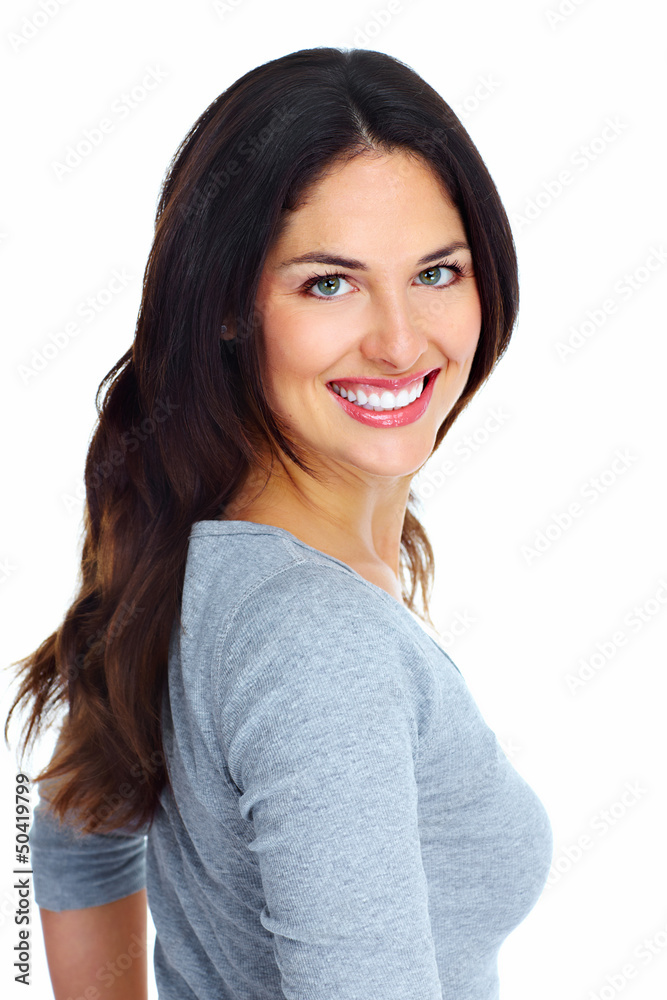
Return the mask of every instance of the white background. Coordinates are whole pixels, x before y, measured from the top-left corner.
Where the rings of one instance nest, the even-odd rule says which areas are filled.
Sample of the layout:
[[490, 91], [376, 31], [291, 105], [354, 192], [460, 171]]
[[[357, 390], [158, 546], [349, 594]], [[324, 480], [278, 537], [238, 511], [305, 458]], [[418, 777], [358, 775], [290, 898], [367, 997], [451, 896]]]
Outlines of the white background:
[[[213, 2], [49, 0], [50, 17], [34, 2], [4, 3], [0, 31], [4, 103], [0, 259], [2, 263], [4, 484], [0, 576], [4, 601], [2, 666], [27, 654], [58, 626], [74, 595], [79, 560], [84, 459], [95, 421], [94, 396], [99, 381], [131, 344], [161, 178], [178, 144], [205, 107], [241, 73], [298, 48], [326, 45], [382, 49], [408, 63], [458, 111], [493, 175], [513, 224], [520, 262], [521, 312], [508, 354], [445, 440], [418, 482], [438, 567], [432, 613], [485, 718], [548, 810], [555, 834], [554, 866], [540, 902], [502, 946], [499, 962], [502, 1000], [658, 1000], [667, 989], [667, 920], [665, 842], [665, 630], [667, 595], [664, 468], [666, 337], [664, 314], [667, 236], [664, 195], [664, 48], [652, 0], [565, 0], [456, 3], [418, 0], [379, 1], [320, 4], [266, 0]], [[32, 994], [14, 984], [13, 798], [17, 726], [11, 752], [2, 747], [0, 903], [0, 967], [5, 997], [51, 996], [37, 911], [34, 907]], [[77, 167], [58, 180], [53, 164], [106, 116], [115, 128]], [[125, 288], [88, 324], [77, 315], [79, 302], [104, 291], [116, 269], [131, 276]], [[80, 332], [39, 371], [24, 372], [55, 333], [78, 317]], [[161, 81], [123, 117], [110, 110], [152, 70]], [[47, 733], [27, 769], [34, 775], [49, 758], [53, 742]], [[9, 705], [11, 670], [1, 678], [2, 722]], [[565, 514], [575, 502], [579, 513], [568, 524]]]

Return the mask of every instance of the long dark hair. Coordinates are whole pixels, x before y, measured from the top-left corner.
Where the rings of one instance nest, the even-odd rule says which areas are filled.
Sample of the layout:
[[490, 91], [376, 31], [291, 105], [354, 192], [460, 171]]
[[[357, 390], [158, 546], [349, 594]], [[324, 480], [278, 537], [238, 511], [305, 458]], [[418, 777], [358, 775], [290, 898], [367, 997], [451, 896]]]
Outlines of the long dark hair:
[[[33, 780], [47, 782], [51, 810], [61, 819], [72, 813], [84, 832], [136, 829], [152, 820], [161, 790], [170, 782], [162, 749], [160, 707], [172, 629], [179, 614], [189, 535], [193, 522], [220, 517], [250, 468], [258, 467], [262, 444], [312, 474], [269, 408], [263, 391], [258, 350], [261, 322], [254, 305], [264, 259], [300, 195], [336, 162], [368, 151], [413, 151], [435, 170], [460, 214], [470, 243], [482, 311], [482, 329], [467, 384], [437, 433], [435, 448], [506, 350], [518, 309], [517, 261], [509, 223], [494, 184], [474, 144], [452, 110], [430, 86], [404, 63], [381, 52], [323, 47], [298, 51], [264, 64], [240, 77], [203, 112], [177, 150], [162, 186], [134, 342], [98, 386], [96, 400], [98, 420], [85, 465], [86, 498], [80, 588], [61, 625], [31, 655], [17, 662], [20, 687], [5, 724], [5, 740], [13, 711], [23, 702], [32, 706], [21, 736], [23, 755], [58, 707], [68, 706], [52, 762]], [[418, 585], [426, 618], [433, 573], [433, 550], [414, 510], [416, 497], [411, 491], [402, 530], [401, 555], [404, 600], [414, 611]]]

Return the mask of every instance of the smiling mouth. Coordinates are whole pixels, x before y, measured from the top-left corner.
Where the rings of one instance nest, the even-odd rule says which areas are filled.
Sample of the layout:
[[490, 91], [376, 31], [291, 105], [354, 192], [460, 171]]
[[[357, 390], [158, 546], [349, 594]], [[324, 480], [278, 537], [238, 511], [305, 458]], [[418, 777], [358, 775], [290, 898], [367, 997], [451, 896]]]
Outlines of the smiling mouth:
[[334, 381], [327, 383], [333, 392], [362, 409], [380, 412], [390, 412], [407, 407], [420, 397], [429, 382], [440, 369], [433, 369], [420, 379], [413, 380], [401, 389], [386, 389], [371, 382], [353, 382], [349, 381], [347, 387]]

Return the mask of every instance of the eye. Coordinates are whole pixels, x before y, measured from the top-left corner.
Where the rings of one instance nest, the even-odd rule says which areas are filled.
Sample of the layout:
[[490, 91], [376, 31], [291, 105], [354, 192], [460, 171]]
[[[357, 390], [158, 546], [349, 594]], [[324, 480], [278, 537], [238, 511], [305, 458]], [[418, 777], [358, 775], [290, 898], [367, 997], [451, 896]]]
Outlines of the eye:
[[[439, 264], [421, 271], [417, 277], [421, 279], [425, 275], [424, 285], [431, 287], [445, 287], [456, 282], [462, 273], [462, 267], [455, 262], [449, 265]], [[446, 280], [441, 281], [442, 277]]]
[[[340, 297], [335, 294], [340, 290], [341, 285], [341, 281], [349, 284], [342, 274], [328, 273], [311, 276], [303, 286], [304, 291], [310, 291], [314, 298], [327, 298]], [[312, 289], [316, 289], [320, 294], [315, 294]]]

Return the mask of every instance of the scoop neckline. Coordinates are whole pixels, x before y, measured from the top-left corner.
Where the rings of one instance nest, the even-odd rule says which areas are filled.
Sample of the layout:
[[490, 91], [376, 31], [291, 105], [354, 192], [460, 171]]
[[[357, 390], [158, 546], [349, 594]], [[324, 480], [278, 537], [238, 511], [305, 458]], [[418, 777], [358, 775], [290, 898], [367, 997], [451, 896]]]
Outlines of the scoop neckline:
[[461, 672], [442, 645], [440, 636], [415, 612], [403, 603], [398, 601], [382, 588], [368, 580], [347, 563], [304, 542], [287, 529], [266, 523], [231, 519], [213, 519], [194, 522], [189, 535], [222, 534], [226, 533], [239, 534], [246, 532], [254, 534], [277, 533], [318, 556], [331, 561], [345, 570], [381, 596], [383, 600], [390, 601], [392, 606], [400, 608], [408, 614], [412, 622], [420, 629], [421, 633], [443, 653], [460, 675]]
[[[385, 590], [366, 578], [347, 563], [303, 541], [287, 529], [275, 525], [258, 522], [231, 519], [227, 520], [214, 519], [197, 521], [193, 524], [190, 535], [199, 535], [207, 533], [211, 527], [218, 529], [213, 533], [224, 533], [224, 528], [231, 529], [231, 533], [240, 533], [249, 532], [254, 534], [275, 533], [285, 536], [291, 541], [323, 558], [330, 560], [378, 592], [411, 615], [421, 625], [422, 619], [402, 602], [400, 602]], [[200, 525], [202, 530], [197, 530]]]
[[[277, 533], [287, 536], [290, 540], [323, 557], [332, 560], [357, 576], [362, 576], [345, 562], [303, 541], [287, 529], [274, 525], [266, 523], [231, 519], [230, 520], [215, 519], [211, 520], [202, 520], [194, 523], [190, 534], [202, 534], [209, 530], [211, 526], [217, 529], [216, 533], [224, 533], [224, 528], [231, 529], [233, 533]], [[203, 526], [201, 531], [196, 530], [199, 526]]]

